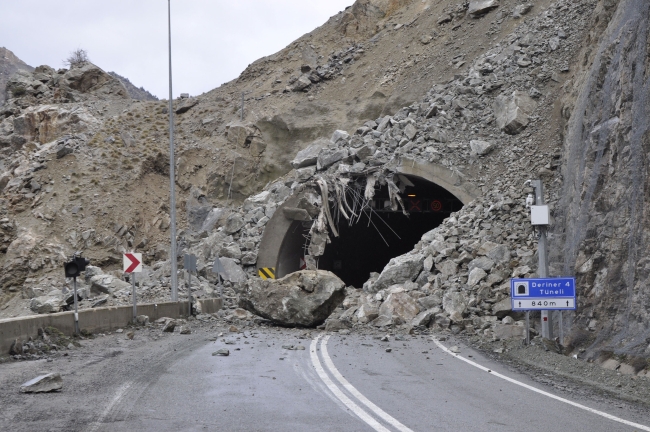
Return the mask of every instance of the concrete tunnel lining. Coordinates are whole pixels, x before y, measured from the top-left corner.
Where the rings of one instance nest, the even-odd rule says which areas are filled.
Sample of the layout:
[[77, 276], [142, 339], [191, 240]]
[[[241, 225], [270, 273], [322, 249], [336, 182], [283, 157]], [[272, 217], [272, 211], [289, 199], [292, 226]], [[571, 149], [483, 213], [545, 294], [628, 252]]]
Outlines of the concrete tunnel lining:
[[[279, 207], [267, 224], [262, 237], [258, 254], [257, 269], [271, 267], [276, 269], [275, 274], [279, 278], [297, 269], [284, 269], [281, 257], [281, 252], [286, 241], [293, 241], [297, 237], [288, 235], [296, 230], [301, 222], [288, 219], [282, 209], [296, 207], [302, 196], [302, 189], [295, 192]], [[402, 158], [396, 169], [396, 173], [418, 178], [434, 184], [447, 191], [465, 205], [478, 196], [479, 190], [472, 184], [465, 180], [462, 175], [438, 164], [421, 162], [408, 158]]]

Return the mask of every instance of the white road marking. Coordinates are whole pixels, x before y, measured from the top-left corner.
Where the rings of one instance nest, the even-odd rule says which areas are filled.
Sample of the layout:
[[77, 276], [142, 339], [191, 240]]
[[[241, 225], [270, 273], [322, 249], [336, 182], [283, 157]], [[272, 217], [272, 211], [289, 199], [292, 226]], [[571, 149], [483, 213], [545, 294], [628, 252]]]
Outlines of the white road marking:
[[490, 373], [492, 375], [537, 393], [592, 413], [620, 423], [646, 431], [650, 432], [650, 427], [629, 421], [612, 415], [577, 403], [536, 388], [499, 373], [493, 371], [471, 360], [465, 358], [451, 351], [443, 345], [437, 340], [433, 339], [437, 346], [447, 353], [473, 366]]
[[398, 420], [391, 416], [369, 400], [347, 381], [334, 365], [328, 354], [327, 347], [327, 343], [330, 337], [328, 334], [321, 342], [321, 352], [326, 366], [330, 372], [339, 382], [345, 389], [370, 409], [378, 416], [393, 426], [398, 430], [402, 432], [413, 432], [412, 430], [401, 423]]
[[119, 401], [124, 395], [131, 385], [131, 383], [126, 383], [120, 387], [111, 401], [96, 421], [92, 424], [88, 430], [88, 432], [95, 432], [100, 427], [104, 420], [111, 410]]
[[331, 380], [324, 370], [321, 364], [316, 351], [317, 347], [317, 343], [321, 336], [319, 334], [311, 343], [310, 350], [310, 354], [313, 366], [321, 379], [335, 396], [349, 409], [370, 426], [377, 431], [384, 432], [392, 432], [383, 426], [345, 395]]

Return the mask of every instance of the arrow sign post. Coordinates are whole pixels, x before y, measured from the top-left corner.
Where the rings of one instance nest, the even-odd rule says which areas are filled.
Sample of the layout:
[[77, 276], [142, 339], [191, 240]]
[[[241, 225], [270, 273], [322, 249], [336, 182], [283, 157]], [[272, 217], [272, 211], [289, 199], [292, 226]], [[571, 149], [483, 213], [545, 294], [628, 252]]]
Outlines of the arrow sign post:
[[123, 271], [126, 273], [133, 273], [142, 272], [142, 253], [127, 253], [123, 255]]
[[136, 324], [137, 312], [136, 287], [135, 286], [135, 273], [142, 272], [142, 253], [127, 253], [123, 255], [123, 269], [124, 273], [129, 273], [132, 284], [133, 310], [133, 323]]

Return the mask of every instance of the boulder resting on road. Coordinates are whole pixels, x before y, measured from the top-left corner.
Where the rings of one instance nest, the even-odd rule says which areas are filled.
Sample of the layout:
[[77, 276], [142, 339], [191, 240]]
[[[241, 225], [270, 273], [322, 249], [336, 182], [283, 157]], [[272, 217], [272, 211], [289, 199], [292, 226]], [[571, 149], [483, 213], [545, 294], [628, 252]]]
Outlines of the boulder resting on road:
[[270, 320], [280, 325], [290, 327], [314, 327], [323, 323], [340, 303], [345, 299], [345, 283], [332, 273], [328, 271], [318, 270], [305, 270], [290, 274], [278, 280], [264, 280], [256, 278], [248, 281], [244, 293], [240, 296], [239, 306], [257, 315]]
[[20, 391], [24, 393], [39, 393], [57, 391], [62, 389], [63, 383], [62, 376], [58, 373], [49, 373], [51, 374], [42, 375], [35, 378], [21, 385]]

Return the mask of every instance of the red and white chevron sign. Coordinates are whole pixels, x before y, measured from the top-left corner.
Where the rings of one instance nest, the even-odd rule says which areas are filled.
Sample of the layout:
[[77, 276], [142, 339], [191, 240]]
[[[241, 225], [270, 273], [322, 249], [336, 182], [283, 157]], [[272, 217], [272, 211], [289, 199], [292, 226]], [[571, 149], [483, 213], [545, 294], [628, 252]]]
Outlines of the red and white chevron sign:
[[126, 273], [131, 273], [142, 272], [142, 253], [127, 253], [123, 255], [123, 271]]

